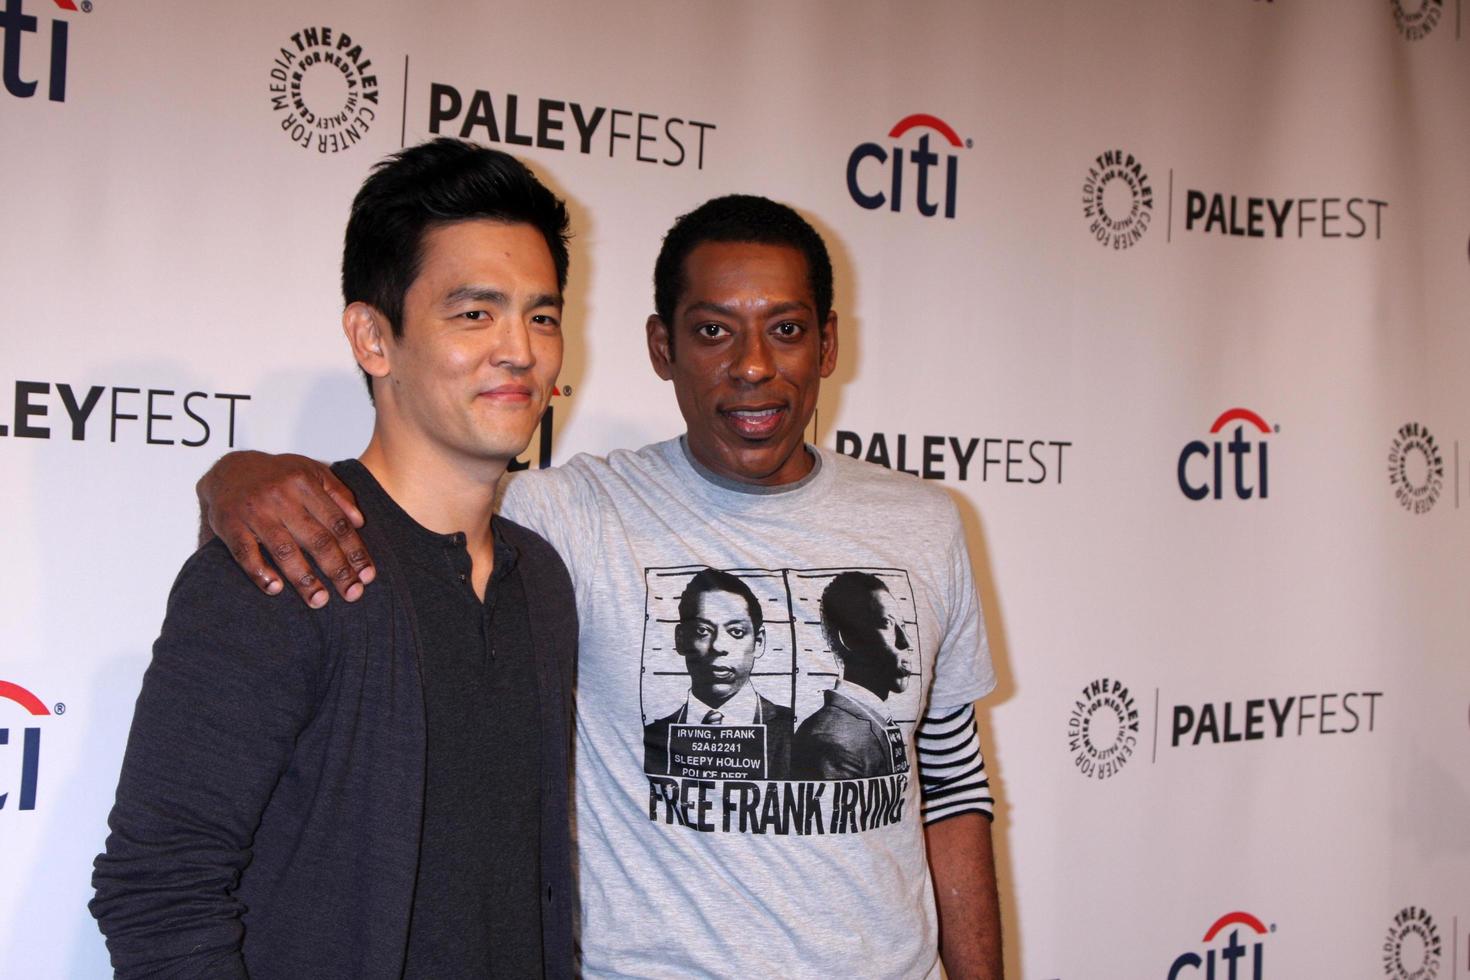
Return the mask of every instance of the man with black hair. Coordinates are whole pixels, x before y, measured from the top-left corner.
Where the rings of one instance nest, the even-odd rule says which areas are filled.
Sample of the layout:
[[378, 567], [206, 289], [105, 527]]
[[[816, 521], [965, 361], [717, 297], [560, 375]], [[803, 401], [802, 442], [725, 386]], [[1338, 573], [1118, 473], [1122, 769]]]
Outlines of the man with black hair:
[[[992, 809], [972, 707], [995, 683], [961, 521], [944, 490], [804, 442], [822, 379], [832, 375], [838, 351], [830, 259], [818, 233], [792, 209], [762, 197], [735, 195], [712, 200], [678, 219], [664, 240], [655, 273], [656, 311], [644, 325], [653, 372], [671, 383], [687, 430], [681, 437], [601, 458], [582, 454], [555, 468], [511, 474], [501, 512], [542, 531], [568, 560], [580, 618], [576, 791], [580, 902], [580, 968], [587, 977], [794, 976], [940, 977], [940, 959], [951, 977], [1001, 978], [1000, 929], [988, 820]], [[916, 771], [801, 781], [646, 773], [647, 679], [665, 655], [656, 618], [668, 575], [691, 566], [760, 571], [783, 591], [792, 687], [820, 696], [813, 684], [827, 660], [810, 589], [844, 569], [903, 577], [905, 637], [915, 651], [896, 748]], [[285, 583], [255, 546], [262, 541], [303, 597], [325, 602], [327, 588], [307, 574], [298, 542], [305, 542], [339, 593], [349, 596], [370, 564], [337, 479], [313, 460], [245, 453], [226, 456], [199, 484], [205, 515], [263, 589], [280, 591]], [[712, 737], [689, 750], [718, 756], [730, 748]], [[808, 700], [794, 706], [797, 718], [821, 708]]]
[[562, 362], [561, 312], [567, 265], [565, 206], [522, 165], [503, 153], [444, 138], [405, 150], [377, 166], [354, 199], [343, 254], [343, 329], [376, 404], [373, 434], [361, 457], [330, 468], [369, 520], [362, 531], [376, 561], [377, 587], [324, 610], [270, 600], [241, 578], [226, 546], [215, 538], [188, 560], [174, 585], [134, 716], [105, 851], [95, 862], [93, 909], [119, 976], [302, 977], [570, 977], [572, 952], [568, 774], [576, 615], [566, 568], [542, 537], [492, 512], [497, 483], [537, 426]]
[[902, 731], [887, 709], [889, 696], [906, 690], [917, 653], [909, 642], [898, 601], [879, 577], [868, 572], [846, 571], [834, 576], [821, 595], [821, 625], [843, 674], [834, 688], [824, 692], [824, 705], [805, 718], [793, 742], [792, 770], [798, 778], [819, 779], [861, 778], [905, 772], [909, 769]]
[[[717, 770], [750, 778], [783, 779], [787, 776], [794, 719], [792, 709], [769, 700], [749, 681], [753, 667], [766, 652], [766, 633], [759, 601], [741, 578], [724, 570], [706, 568], [694, 574], [679, 596], [679, 620], [674, 629], [675, 648], [685, 662], [691, 684], [684, 702], [673, 712], [645, 726], [645, 772], [670, 775], [670, 740], [689, 730], [686, 742], [702, 741], [705, 727], [722, 728], [714, 740], [724, 747], [705, 756]], [[691, 730], [674, 726], [699, 726]], [[677, 764], [681, 753], [672, 755]]]

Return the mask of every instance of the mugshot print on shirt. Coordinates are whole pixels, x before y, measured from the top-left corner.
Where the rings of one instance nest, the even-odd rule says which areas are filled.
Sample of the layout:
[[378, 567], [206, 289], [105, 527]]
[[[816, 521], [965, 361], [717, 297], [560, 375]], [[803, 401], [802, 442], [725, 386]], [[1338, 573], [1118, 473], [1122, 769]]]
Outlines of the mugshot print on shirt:
[[923, 689], [923, 660], [912, 587], [906, 571], [892, 568], [736, 569], [684, 566], [645, 569], [646, 591], [640, 698], [650, 820], [713, 832], [796, 834], [857, 833], [903, 821], [910, 768], [908, 745], [919, 716]]

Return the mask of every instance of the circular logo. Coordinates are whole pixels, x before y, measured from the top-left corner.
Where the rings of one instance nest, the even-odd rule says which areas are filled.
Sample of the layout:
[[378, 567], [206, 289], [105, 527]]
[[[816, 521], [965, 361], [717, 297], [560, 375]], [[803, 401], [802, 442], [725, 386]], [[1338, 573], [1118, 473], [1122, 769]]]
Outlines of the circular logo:
[[1411, 513], [1420, 514], [1427, 513], [1434, 505], [1442, 489], [1444, 480], [1444, 463], [1438, 447], [1433, 437], [1425, 427], [1418, 423], [1407, 423], [1399, 429], [1393, 441], [1388, 457], [1389, 478], [1396, 498]]
[[1139, 714], [1128, 688], [1116, 679], [1100, 678], [1081, 688], [1082, 697], [1075, 701], [1068, 721], [1068, 746], [1077, 770], [1088, 778], [1105, 779], [1115, 775], [1127, 762], [1137, 745], [1139, 733]]
[[379, 102], [378, 81], [369, 58], [352, 36], [330, 27], [307, 27], [295, 33], [278, 50], [269, 74], [269, 98], [282, 132], [298, 147], [321, 154], [338, 153], [355, 145], [365, 137], [377, 117]]
[[1110, 150], [1097, 157], [1089, 168], [1083, 186], [1084, 217], [1089, 220], [1089, 231], [1099, 243], [1117, 250], [1129, 248], [1139, 242], [1151, 223], [1154, 205], [1153, 191], [1146, 173], [1136, 158], [1119, 150]]
[[1383, 962], [1385, 975], [1396, 980], [1434, 980], [1438, 973], [1442, 955], [1442, 943], [1432, 916], [1424, 909], [1412, 906], [1402, 910], [1394, 917], [1383, 943]]
[[1431, 33], [1440, 20], [1443, 13], [1443, 0], [1390, 0], [1391, 6], [1396, 27], [1404, 38], [1411, 41], [1417, 41]]

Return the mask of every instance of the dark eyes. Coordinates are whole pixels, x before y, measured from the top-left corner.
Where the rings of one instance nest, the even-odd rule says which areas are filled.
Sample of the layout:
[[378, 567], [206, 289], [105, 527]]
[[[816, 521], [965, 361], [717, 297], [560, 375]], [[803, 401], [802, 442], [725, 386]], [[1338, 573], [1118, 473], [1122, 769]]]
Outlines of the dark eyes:
[[[793, 321], [782, 321], [770, 328], [773, 334], [782, 339], [796, 339], [802, 336], [804, 332], [803, 324]], [[714, 322], [708, 322], [697, 325], [693, 330], [697, 335], [706, 339], [715, 340], [732, 332], [721, 324]]]
[[[458, 318], [471, 322], [482, 323], [488, 323], [494, 318], [489, 311], [476, 309], [465, 311], [459, 314]], [[531, 317], [531, 322], [538, 325], [556, 328], [560, 328], [560, 321], [555, 315], [547, 314], [538, 314]]]

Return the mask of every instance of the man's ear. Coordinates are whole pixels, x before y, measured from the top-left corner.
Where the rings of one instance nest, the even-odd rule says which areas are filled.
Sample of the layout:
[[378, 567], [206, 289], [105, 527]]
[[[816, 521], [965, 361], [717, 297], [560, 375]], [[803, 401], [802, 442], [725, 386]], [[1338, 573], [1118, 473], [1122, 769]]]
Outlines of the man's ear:
[[342, 321], [343, 331], [352, 349], [354, 357], [364, 372], [373, 377], [382, 378], [387, 376], [391, 368], [385, 340], [391, 332], [383, 315], [371, 305], [358, 301], [349, 304], [343, 312]]
[[828, 315], [820, 330], [820, 377], [825, 378], [830, 377], [834, 371], [837, 363], [838, 345], [838, 317], [836, 311], [829, 311]]
[[766, 651], [766, 635], [764, 625], [754, 632], [757, 641], [754, 655], [755, 660], [761, 658]]
[[651, 364], [656, 374], [664, 381], [671, 380], [673, 355], [671, 341], [670, 328], [656, 313], [649, 316], [646, 322], [646, 330], [649, 356]]

